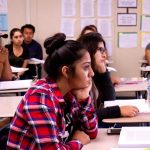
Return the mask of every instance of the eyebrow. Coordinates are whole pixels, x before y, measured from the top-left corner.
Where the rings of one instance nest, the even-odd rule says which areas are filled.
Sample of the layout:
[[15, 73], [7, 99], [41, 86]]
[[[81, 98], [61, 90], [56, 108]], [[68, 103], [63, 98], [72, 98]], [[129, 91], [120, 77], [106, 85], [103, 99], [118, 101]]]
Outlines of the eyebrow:
[[81, 64], [91, 64], [91, 61], [87, 61], [89, 62], [84, 62]]

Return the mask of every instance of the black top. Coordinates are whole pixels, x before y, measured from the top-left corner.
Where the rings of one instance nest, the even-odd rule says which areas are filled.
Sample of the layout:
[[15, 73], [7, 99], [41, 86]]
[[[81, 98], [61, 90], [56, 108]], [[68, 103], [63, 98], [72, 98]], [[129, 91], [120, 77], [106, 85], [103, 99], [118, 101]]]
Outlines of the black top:
[[19, 56], [18, 57], [14, 55], [13, 49], [13, 45], [11, 44], [7, 45], [4, 47], [8, 48], [9, 54], [9, 62], [11, 66], [18, 67], [22, 67], [24, 60], [29, 59], [28, 51], [23, 45], [23, 53]]
[[93, 80], [99, 93], [98, 99], [97, 100], [98, 108], [96, 110], [98, 118], [99, 125], [101, 125], [102, 121], [102, 119], [110, 118], [114, 118], [122, 116], [121, 115], [119, 106], [106, 107], [106, 108], [103, 107], [104, 101], [110, 100], [114, 100], [116, 99], [115, 90], [110, 78], [109, 72], [108, 71], [106, 72], [101, 74], [99, 73], [95, 73], [94, 78], [93, 76]]
[[[22, 45], [23, 49], [23, 53], [19, 56], [18, 57], [16, 56], [15, 55], [13, 51], [13, 45], [11, 44], [7, 45], [4, 47], [8, 48], [9, 54], [9, 62], [11, 66], [18, 67], [22, 67], [22, 66], [24, 62], [24, 60], [29, 59], [28, 51], [27, 48], [26, 48], [23, 46]], [[23, 79], [29, 79], [28, 75], [28, 71], [25, 71], [23, 75], [20, 76], [21, 81]]]
[[108, 71], [104, 72], [106, 73], [100, 73], [102, 74], [95, 72], [95, 74], [93, 78], [95, 84], [97, 89], [98, 89], [99, 93], [99, 95], [98, 100], [102, 102], [103, 104], [104, 102], [105, 101], [110, 100], [114, 100], [116, 99], [115, 90], [111, 80], [110, 75]]
[[42, 61], [43, 57], [42, 48], [41, 46], [37, 41], [33, 40], [32, 41], [32, 42], [28, 44], [27, 44], [23, 42], [23, 46], [27, 47], [27, 48], [29, 52], [29, 58], [34, 58], [41, 59]]
[[[28, 49], [29, 53], [29, 58], [34, 58], [41, 59], [42, 61], [43, 57], [43, 54], [41, 45], [36, 41], [34, 40], [32, 40], [32, 42], [28, 44], [27, 44], [23, 42], [23, 45]], [[29, 64], [28, 66], [29, 70], [28, 74], [29, 78], [35, 78], [33, 77], [37, 76], [37, 78], [41, 78], [41, 64], [36, 65], [36, 66], [32, 64]]]
[[150, 43], [146, 46], [145, 50], [150, 50]]

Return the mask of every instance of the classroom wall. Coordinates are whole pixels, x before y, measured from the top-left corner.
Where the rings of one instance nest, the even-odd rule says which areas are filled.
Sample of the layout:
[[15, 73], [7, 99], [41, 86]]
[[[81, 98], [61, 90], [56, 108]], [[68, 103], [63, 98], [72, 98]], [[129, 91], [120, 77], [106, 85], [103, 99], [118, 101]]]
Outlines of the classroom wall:
[[[21, 27], [24, 23], [29, 23], [33, 24], [36, 28], [35, 39], [41, 43], [43, 46], [43, 43], [46, 37], [53, 35], [55, 33], [60, 31], [61, 15], [61, 0], [8, 0], [8, 9], [9, 31], [14, 27]], [[140, 0], [136, 0], [138, 1], [138, 8], [136, 9], [129, 9], [129, 12], [136, 12], [138, 17], [137, 26], [131, 27], [125, 28], [127, 27], [117, 27], [117, 12], [126, 12], [126, 10], [124, 9], [117, 8], [117, 0], [113, 0], [113, 4], [112, 23], [113, 23], [112, 30], [113, 35], [112, 40], [112, 54], [111, 59], [115, 62], [111, 65], [117, 69], [116, 75], [126, 77], [140, 76], [140, 72], [139, 68], [140, 66], [139, 62], [143, 57], [144, 53], [144, 49], [140, 48], [140, 42], [138, 42], [138, 46], [137, 48], [127, 49], [122, 49], [118, 48], [117, 43], [117, 33], [121, 31], [122, 32], [129, 32], [127, 31], [135, 32], [133, 31], [138, 32], [139, 37], [140, 21], [140, 14], [139, 16], [140, 8]], [[80, 32], [80, 16], [79, 18], [80, 9], [79, 11], [80, 0], [76, 0], [77, 2], [76, 8], [77, 12], [76, 18], [77, 20], [75, 26], [76, 26], [75, 33], [75, 37], [73, 38], [77, 38]], [[46, 57], [44, 48], [43, 50], [44, 54], [44, 57]]]

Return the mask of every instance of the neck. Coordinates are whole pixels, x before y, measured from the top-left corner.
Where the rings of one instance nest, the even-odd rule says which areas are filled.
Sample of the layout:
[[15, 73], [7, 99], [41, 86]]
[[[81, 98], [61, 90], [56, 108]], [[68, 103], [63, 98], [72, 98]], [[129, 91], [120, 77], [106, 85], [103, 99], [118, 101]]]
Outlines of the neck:
[[26, 44], [30, 44], [32, 41], [33, 40], [29, 41], [25, 41], [24, 39], [24, 43]]
[[22, 49], [22, 46], [20, 45], [14, 45], [13, 43], [13, 48], [17, 49], [18, 50]]
[[63, 96], [70, 91], [69, 85], [67, 83], [66, 79], [62, 78], [56, 81], [56, 82]]

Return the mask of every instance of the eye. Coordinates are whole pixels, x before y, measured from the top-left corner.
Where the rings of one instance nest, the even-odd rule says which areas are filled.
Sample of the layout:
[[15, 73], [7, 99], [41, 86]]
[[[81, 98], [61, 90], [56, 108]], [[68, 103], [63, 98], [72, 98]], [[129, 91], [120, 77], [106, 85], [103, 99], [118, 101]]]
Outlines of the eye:
[[87, 64], [84, 66], [84, 70], [87, 70], [91, 68], [91, 64]]

